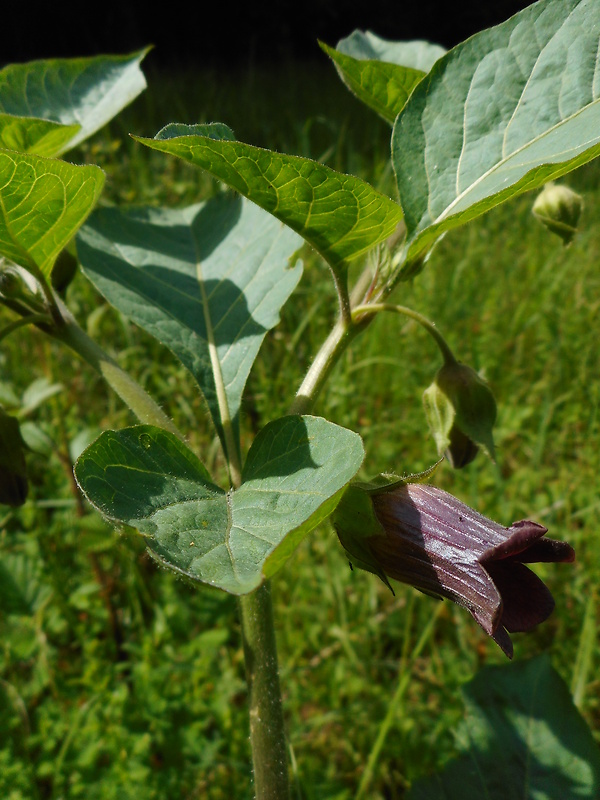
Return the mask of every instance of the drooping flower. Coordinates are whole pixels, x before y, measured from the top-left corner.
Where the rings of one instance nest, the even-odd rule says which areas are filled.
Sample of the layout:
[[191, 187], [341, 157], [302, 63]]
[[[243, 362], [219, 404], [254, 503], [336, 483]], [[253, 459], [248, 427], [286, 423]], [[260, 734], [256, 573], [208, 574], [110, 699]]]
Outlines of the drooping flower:
[[507, 528], [483, 516], [443, 490], [424, 484], [398, 482], [388, 487], [351, 486], [342, 499], [333, 519], [337, 533], [352, 563], [377, 574], [387, 583], [389, 578], [412, 585], [428, 594], [449, 599], [466, 608], [487, 634], [492, 637], [508, 657], [512, 658], [513, 648], [510, 633], [530, 630], [548, 618], [554, 607], [553, 597], [543, 581], [524, 564], [539, 562], [571, 562], [576, 556], [570, 544], [546, 538], [546, 527], [528, 520], [520, 521]]

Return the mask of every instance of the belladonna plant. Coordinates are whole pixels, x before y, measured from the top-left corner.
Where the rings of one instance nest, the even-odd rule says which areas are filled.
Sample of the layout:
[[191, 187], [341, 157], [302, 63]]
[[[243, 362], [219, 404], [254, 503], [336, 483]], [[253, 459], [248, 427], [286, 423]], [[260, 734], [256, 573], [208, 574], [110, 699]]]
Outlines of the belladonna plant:
[[448, 493], [431, 485], [398, 481], [382, 485], [377, 481], [372, 484], [356, 484], [349, 487], [334, 515], [334, 526], [352, 564], [377, 574], [389, 586], [389, 579], [400, 581], [436, 597], [449, 599], [466, 608], [487, 634], [493, 638], [510, 659], [514, 653], [510, 633], [529, 631], [548, 618], [554, 607], [554, 600], [546, 585], [525, 564], [537, 562], [571, 562], [576, 557], [573, 548], [567, 543], [546, 538], [547, 528], [532, 521], [519, 521], [506, 528], [475, 511]]

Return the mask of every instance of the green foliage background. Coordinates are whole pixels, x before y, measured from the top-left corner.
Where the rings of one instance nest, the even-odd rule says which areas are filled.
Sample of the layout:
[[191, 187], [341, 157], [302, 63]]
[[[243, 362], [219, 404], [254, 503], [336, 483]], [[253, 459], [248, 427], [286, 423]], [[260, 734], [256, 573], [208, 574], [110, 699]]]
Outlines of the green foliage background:
[[[28, 503], [18, 511], [3, 509], [0, 526], [0, 796], [12, 800], [36, 798], [250, 798], [252, 794], [243, 660], [234, 597], [180, 580], [149, 561], [134, 533], [116, 534], [81, 502], [72, 479], [72, 460], [101, 429], [135, 422], [96, 375], [38, 333], [12, 335], [0, 353], [3, 402], [12, 394], [15, 409], [34, 378], [63, 386], [28, 415], [41, 444], [29, 457], [32, 486]], [[568, 184], [585, 196], [581, 231], [568, 249], [530, 215], [533, 196], [527, 195], [444, 237], [423, 273], [397, 290], [395, 299], [434, 319], [460, 359], [484, 371], [498, 401], [498, 468], [481, 456], [463, 472], [439, 469], [434, 482], [503, 524], [530, 517], [577, 548], [576, 565], [539, 567], [558, 603], [554, 616], [531, 635], [515, 636], [516, 659], [547, 651], [600, 740], [598, 601], [600, 554], [596, 522], [598, 511], [600, 362], [595, 335], [600, 299], [599, 165], [592, 163], [569, 177]], [[397, 586], [395, 597], [372, 575], [350, 571], [333, 531], [324, 526], [307, 539], [273, 582], [282, 682], [294, 772], [294, 797], [312, 800], [352, 798], [399, 681], [411, 677], [377, 763], [368, 797], [397, 800], [415, 779], [443, 765], [454, 753], [453, 731], [464, 710], [458, 689], [483, 665], [505, 660], [464, 611]], [[226, 121], [241, 141], [310, 157], [364, 178], [394, 197], [389, 154], [390, 128], [351, 97], [324, 56], [320, 64], [216, 74], [147, 74], [149, 89], [108, 127], [71, 155], [73, 160], [102, 166], [108, 175], [102, 203], [187, 205], [222, 190], [200, 171], [135, 144], [126, 134], [151, 136], [167, 122]], [[441, 362], [430, 338], [413, 323], [392, 316], [378, 319], [343, 360], [315, 412], [362, 434], [366, 445], [365, 477], [384, 469], [415, 473], [436, 461], [435, 445], [426, 432], [421, 396]], [[305, 275], [252, 371], [242, 415], [242, 448], [267, 421], [285, 412], [295, 389], [336, 313], [335, 293], [325, 266], [307, 249]], [[193, 382], [167, 351], [108, 307], [80, 274], [67, 298], [78, 319], [156, 398], [212, 466], [219, 467], [217, 442]], [[432, 633], [416, 658], [414, 649], [434, 610], [438, 613]]]

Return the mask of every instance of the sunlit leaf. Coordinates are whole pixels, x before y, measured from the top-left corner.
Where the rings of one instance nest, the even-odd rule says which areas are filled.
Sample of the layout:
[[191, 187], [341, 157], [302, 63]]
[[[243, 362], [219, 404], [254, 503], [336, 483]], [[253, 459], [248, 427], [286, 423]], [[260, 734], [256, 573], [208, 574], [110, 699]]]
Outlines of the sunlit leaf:
[[454, 48], [435, 64], [431, 72], [416, 88], [395, 122], [392, 143], [392, 157], [408, 232], [409, 260], [427, 250], [442, 232], [462, 224], [506, 200], [564, 174], [600, 154], [600, 70], [597, 60], [600, 3], [583, 0], [541, 0], [495, 28], [483, 31]]
[[14, 117], [7, 114], [0, 114], [0, 148], [14, 150], [25, 153], [33, 153], [43, 156], [51, 157], [61, 152], [66, 145], [77, 133], [80, 129], [80, 125], [64, 125], [55, 122], [33, 118]]
[[299, 236], [253, 204], [236, 196], [218, 196], [205, 203], [178, 210], [143, 208], [132, 210], [98, 209], [77, 237], [77, 251], [84, 271], [111, 304], [170, 348], [195, 377], [204, 395], [218, 431], [223, 438], [218, 388], [222, 384], [227, 400], [229, 415], [236, 425], [245, 383], [264, 337], [279, 321], [279, 313], [300, 279], [303, 267], [289, 263], [302, 242]]
[[342, 79], [355, 96], [389, 122], [393, 122], [406, 103], [412, 91], [434, 64], [445, 52], [443, 47], [424, 41], [395, 42], [382, 39], [371, 32], [356, 30], [349, 36], [339, 41], [335, 49], [321, 43], [321, 47], [330, 57], [335, 64]]
[[[57, 59], [39, 60], [21, 64], [12, 64], [0, 70], [0, 134], [2, 146], [46, 156], [56, 156], [75, 146], [93, 134], [136, 98], [147, 85], [139, 66], [148, 49], [125, 56], [100, 56], [89, 58]], [[41, 126], [42, 121], [53, 122], [53, 128]], [[14, 117], [12, 125], [7, 117]]]
[[55, 260], [83, 223], [97, 201], [104, 183], [104, 173], [96, 166], [78, 166], [63, 161], [14, 152], [0, 150], [0, 254], [9, 260], [35, 272], [39, 270], [44, 276], [49, 277]]
[[360, 436], [320, 418], [292, 416], [273, 421], [259, 433], [250, 449], [239, 490], [226, 492], [214, 485], [200, 461], [176, 436], [147, 425], [103, 433], [81, 456], [76, 465], [76, 478], [89, 500], [108, 518], [139, 529], [152, 553], [164, 564], [193, 578], [238, 595], [250, 592], [282, 565], [302, 538], [334, 509], [342, 490], [359, 468], [364, 454]]
[[158, 133], [155, 139], [135, 138], [146, 146], [180, 157], [207, 171], [279, 219], [302, 236], [337, 270], [344, 270], [349, 262], [392, 234], [403, 215], [400, 206], [359, 178], [339, 173], [311, 159], [281, 154], [233, 140], [233, 133], [222, 124], [192, 126], [170, 125]]

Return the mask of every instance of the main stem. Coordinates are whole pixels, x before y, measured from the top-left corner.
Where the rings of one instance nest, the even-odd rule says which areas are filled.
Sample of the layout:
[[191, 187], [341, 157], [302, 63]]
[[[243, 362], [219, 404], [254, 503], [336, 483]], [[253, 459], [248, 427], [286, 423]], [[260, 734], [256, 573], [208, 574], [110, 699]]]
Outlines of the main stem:
[[241, 597], [239, 602], [249, 701], [250, 736], [254, 769], [255, 797], [259, 800], [288, 800], [290, 793], [288, 775], [288, 759], [278, 665], [270, 582], [266, 581], [255, 592]]
[[[250, 735], [254, 771], [256, 800], [289, 800], [288, 759], [279, 676], [270, 582], [266, 580], [257, 591], [240, 598], [239, 604], [249, 697]], [[355, 337], [371, 321], [372, 316], [360, 322], [352, 322], [349, 307], [340, 309], [340, 318], [323, 344], [307, 373], [289, 410], [289, 414], [301, 414], [310, 412], [320, 392], [340, 357]]]

